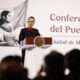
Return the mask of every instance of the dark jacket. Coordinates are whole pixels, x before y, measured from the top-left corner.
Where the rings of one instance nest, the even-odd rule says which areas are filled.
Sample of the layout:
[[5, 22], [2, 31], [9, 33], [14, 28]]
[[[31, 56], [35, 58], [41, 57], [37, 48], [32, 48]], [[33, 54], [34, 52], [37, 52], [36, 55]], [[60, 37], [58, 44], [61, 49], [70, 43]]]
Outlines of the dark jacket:
[[40, 36], [39, 31], [38, 30], [34, 28], [28, 29], [29, 28], [25, 28], [23, 29], [22, 29], [19, 36], [19, 44], [20, 42], [21, 41], [23, 40], [27, 37], [33, 37]]

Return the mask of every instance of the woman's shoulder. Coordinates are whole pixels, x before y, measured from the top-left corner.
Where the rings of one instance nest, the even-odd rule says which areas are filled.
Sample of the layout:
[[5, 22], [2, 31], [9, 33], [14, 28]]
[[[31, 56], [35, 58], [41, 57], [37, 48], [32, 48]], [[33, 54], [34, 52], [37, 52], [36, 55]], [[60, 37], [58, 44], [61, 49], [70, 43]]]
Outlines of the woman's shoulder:
[[39, 29], [33, 28], [34, 30], [38, 30]]
[[6, 26], [0, 25], [0, 28], [7, 32], [12, 32], [12, 28], [10, 26]]
[[27, 30], [27, 28], [23, 28], [20, 30]]

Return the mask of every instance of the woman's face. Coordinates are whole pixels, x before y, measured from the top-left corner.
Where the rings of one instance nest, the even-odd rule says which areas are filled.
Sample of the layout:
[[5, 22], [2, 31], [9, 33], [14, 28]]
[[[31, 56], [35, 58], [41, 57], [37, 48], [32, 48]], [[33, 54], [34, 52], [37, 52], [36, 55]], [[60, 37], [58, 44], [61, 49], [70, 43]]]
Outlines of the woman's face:
[[12, 16], [9, 12], [8, 15], [6, 17], [6, 22], [8, 23], [12, 22]]
[[35, 20], [31, 18], [29, 18], [27, 22], [28, 26], [28, 27], [32, 28], [35, 22]]

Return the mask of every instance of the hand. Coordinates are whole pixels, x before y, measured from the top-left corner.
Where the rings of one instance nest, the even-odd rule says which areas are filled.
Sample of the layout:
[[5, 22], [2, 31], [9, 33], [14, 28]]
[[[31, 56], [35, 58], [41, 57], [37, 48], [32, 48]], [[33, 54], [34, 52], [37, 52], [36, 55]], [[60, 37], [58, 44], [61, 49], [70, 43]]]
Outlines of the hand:
[[20, 41], [20, 44], [23, 45], [23, 41]]

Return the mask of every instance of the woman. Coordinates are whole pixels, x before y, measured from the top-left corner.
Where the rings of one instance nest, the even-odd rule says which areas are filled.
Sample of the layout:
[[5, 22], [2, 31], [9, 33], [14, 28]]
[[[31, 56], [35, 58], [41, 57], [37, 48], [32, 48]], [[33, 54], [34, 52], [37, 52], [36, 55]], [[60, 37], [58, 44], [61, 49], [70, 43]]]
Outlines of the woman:
[[0, 26], [0, 33], [1, 31], [0, 38], [0, 46], [14, 46], [15, 37], [12, 31], [12, 26], [11, 28], [10, 24], [12, 20], [12, 17], [9, 11], [4, 11], [1, 13]]

